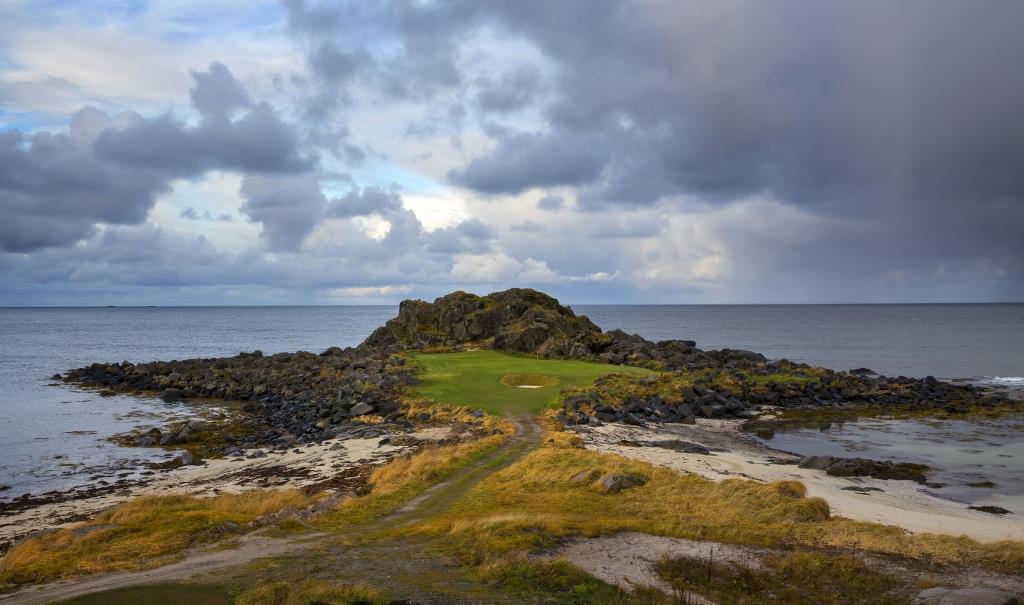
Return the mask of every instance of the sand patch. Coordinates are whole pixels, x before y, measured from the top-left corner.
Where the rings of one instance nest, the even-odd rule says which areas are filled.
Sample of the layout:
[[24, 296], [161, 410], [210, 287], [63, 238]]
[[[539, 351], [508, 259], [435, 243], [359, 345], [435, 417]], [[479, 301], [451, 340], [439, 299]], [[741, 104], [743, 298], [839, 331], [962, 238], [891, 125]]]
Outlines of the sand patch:
[[[1024, 540], [1024, 516], [1013, 514], [1000, 517], [967, 509], [966, 505], [941, 498], [929, 492], [928, 488], [910, 481], [832, 477], [821, 471], [796, 467], [796, 456], [767, 448], [738, 430], [741, 421], [699, 419], [695, 425], [667, 425], [640, 427], [612, 424], [577, 429], [587, 448], [614, 453], [676, 470], [698, 474], [714, 480], [739, 477], [759, 481], [796, 480], [805, 483], [808, 495], [823, 497], [829, 504], [833, 514], [853, 519], [898, 526], [915, 533], [933, 533], [951, 535], [964, 535], [983, 542], [1003, 540]], [[710, 448], [713, 455], [691, 454], [650, 446], [634, 447], [621, 444], [631, 442], [642, 444], [674, 438], [695, 442]]]
[[530, 389], [541, 388], [558, 384], [561, 381], [555, 377], [541, 374], [507, 374], [498, 381], [505, 386], [520, 388], [526, 388]]
[[[594, 577], [629, 590], [639, 586], [651, 586], [669, 595], [673, 594], [673, 588], [659, 577], [654, 568], [654, 564], [663, 557], [688, 557], [709, 559], [719, 562], [727, 562], [756, 569], [762, 568], [760, 557], [774, 552], [767, 549], [713, 542], [706, 542], [658, 536], [632, 532], [627, 532], [593, 539], [582, 539], [571, 542], [555, 551], [552, 556], [565, 559]], [[714, 604], [696, 593], [688, 593], [686, 602], [696, 605]]]
[[[306, 445], [283, 452], [269, 452], [261, 458], [225, 458], [208, 460], [198, 466], [185, 466], [173, 470], [157, 471], [152, 476], [113, 490], [94, 492], [79, 498], [43, 504], [0, 517], [0, 544], [14, 542], [31, 532], [68, 526], [94, 516], [105, 509], [130, 499], [147, 495], [185, 494], [203, 497], [226, 493], [236, 493], [257, 489], [275, 489], [298, 488], [315, 485], [330, 488], [334, 481], [365, 465], [383, 463], [398, 455], [411, 451], [417, 447], [413, 440], [397, 440], [397, 445], [379, 436], [369, 438], [335, 439], [316, 445]], [[409, 434], [417, 440], [441, 440], [451, 435], [451, 426], [428, 428]]]

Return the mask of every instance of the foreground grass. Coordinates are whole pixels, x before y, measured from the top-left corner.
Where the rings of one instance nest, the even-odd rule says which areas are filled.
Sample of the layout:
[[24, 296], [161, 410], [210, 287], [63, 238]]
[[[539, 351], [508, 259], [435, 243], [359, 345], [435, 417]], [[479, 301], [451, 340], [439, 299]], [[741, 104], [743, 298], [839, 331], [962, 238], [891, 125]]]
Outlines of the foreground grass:
[[[25, 540], [0, 559], [0, 583], [10, 586], [108, 572], [149, 568], [172, 562], [186, 548], [244, 532], [246, 524], [261, 516], [283, 510], [304, 508], [321, 497], [297, 490], [251, 491], [205, 499], [184, 495], [142, 497], [118, 505], [87, 522]], [[368, 496], [344, 499], [337, 509], [317, 520], [327, 529], [339, 529], [373, 521], [393, 511], [425, 489], [501, 446], [513, 430], [509, 421], [492, 417], [476, 418], [467, 409], [453, 406], [434, 406], [434, 419], [456, 422], [474, 423], [482, 430], [493, 434], [482, 439], [450, 446], [433, 446], [394, 460], [375, 470], [371, 477], [372, 491]]]
[[396, 511], [407, 502], [426, 489], [476, 462], [503, 445], [508, 438], [507, 434], [497, 434], [480, 440], [449, 446], [439, 446], [429, 447], [412, 454], [396, 458], [376, 469], [371, 476], [372, 491], [367, 495], [342, 501], [337, 510], [325, 514], [316, 520], [317, 526], [331, 530], [339, 530], [359, 525], [371, 523]]
[[112, 571], [140, 569], [154, 564], [157, 559], [178, 553], [191, 545], [222, 538], [232, 533], [241, 532], [244, 525], [263, 515], [289, 508], [300, 508], [308, 505], [316, 499], [297, 490], [281, 491], [256, 491], [210, 498], [198, 498], [184, 495], [143, 497], [117, 505], [88, 522], [26, 540], [10, 551], [0, 562], [0, 582], [11, 584], [24, 584]]
[[[806, 497], [803, 484], [791, 481], [760, 483], [736, 478], [717, 482], [695, 475], [688, 475], [619, 456], [571, 448], [556, 441], [484, 481], [443, 516], [425, 523], [415, 530], [448, 535], [462, 558], [479, 567], [486, 578], [497, 562], [554, 546], [559, 538], [572, 535], [592, 536], [623, 531], [631, 531], [693, 539], [786, 548], [844, 548], [905, 557], [931, 564], [971, 565], [1012, 574], [1024, 571], [1024, 542], [1010, 541], [983, 544], [964, 538], [926, 534], [912, 535], [896, 527], [830, 517], [827, 503], [823, 499]], [[596, 484], [570, 485], [569, 478], [586, 470], [622, 473], [645, 478], [645, 485], [615, 494], [602, 494]]]
[[298, 582], [290, 582], [282, 581], [262, 584], [241, 594], [235, 601], [236, 605], [308, 605], [317, 603], [337, 605], [385, 605], [391, 602], [390, 595], [385, 591], [369, 587], [348, 585], [318, 580], [306, 580]]
[[[651, 370], [576, 360], [548, 360], [487, 350], [457, 353], [420, 353], [410, 356], [420, 369], [420, 383], [412, 392], [416, 396], [432, 400], [477, 408], [497, 414], [524, 412], [537, 412], [547, 405], [555, 403], [562, 389], [583, 387], [592, 383], [595, 379], [612, 374], [622, 374], [636, 376], [655, 375]], [[500, 379], [509, 375], [540, 375], [557, 379], [556, 383], [534, 388], [519, 388], [502, 383]], [[518, 380], [507, 381], [514, 385]]]

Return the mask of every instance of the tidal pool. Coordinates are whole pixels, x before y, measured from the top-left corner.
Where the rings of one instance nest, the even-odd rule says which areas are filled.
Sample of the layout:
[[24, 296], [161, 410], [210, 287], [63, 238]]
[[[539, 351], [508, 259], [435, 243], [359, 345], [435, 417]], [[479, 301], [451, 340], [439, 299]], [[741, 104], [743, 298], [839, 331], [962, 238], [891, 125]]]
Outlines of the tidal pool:
[[1024, 516], [1024, 417], [970, 420], [918, 420], [862, 419], [854, 422], [836, 423], [818, 429], [805, 428], [775, 433], [774, 438], [763, 440], [770, 447], [802, 455], [824, 455], [865, 458], [926, 464], [933, 469], [928, 475], [928, 484], [941, 484], [942, 487], [923, 486], [930, 494], [970, 505], [995, 505]]

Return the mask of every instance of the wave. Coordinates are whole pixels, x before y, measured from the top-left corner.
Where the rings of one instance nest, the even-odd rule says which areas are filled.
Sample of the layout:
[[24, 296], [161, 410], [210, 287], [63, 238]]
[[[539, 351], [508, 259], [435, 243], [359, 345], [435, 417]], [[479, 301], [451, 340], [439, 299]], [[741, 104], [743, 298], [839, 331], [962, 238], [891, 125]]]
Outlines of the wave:
[[984, 377], [977, 382], [981, 383], [999, 385], [1019, 385], [1024, 386], [1024, 377], [1002, 377], [996, 376], [994, 377]]

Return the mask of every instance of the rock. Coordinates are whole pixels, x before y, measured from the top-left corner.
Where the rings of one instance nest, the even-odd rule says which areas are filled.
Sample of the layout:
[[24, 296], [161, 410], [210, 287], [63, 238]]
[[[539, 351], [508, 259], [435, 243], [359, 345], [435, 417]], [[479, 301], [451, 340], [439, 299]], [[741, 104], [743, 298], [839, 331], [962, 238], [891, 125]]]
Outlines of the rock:
[[158, 394], [158, 398], [166, 402], [171, 402], [180, 400], [182, 397], [182, 393], [179, 389], [173, 388], [169, 388], [162, 391]]
[[986, 505], [981, 506], [968, 506], [969, 509], [987, 513], [991, 514], [1000, 515], [1011, 514], [1009, 513], [1013, 512], [998, 506]]
[[51, 380], [58, 381], [62, 380], [62, 375], [58, 373], [55, 373], [51, 378]]
[[587, 469], [589, 470], [584, 470], [577, 473], [571, 477], [569, 481], [570, 485], [588, 485], [592, 483], [601, 476], [601, 471], [594, 469]]
[[913, 601], [914, 605], [1023, 605], [1020, 598], [1004, 591], [987, 588], [967, 588], [953, 589], [942, 587], [936, 587], [921, 591]]
[[157, 443], [156, 439], [148, 435], [145, 435], [136, 440], [135, 445], [139, 447], [148, 447], [156, 445]]
[[431, 302], [407, 300], [400, 303], [398, 316], [373, 332], [361, 346], [397, 349], [421, 346], [450, 346], [491, 341], [496, 349], [536, 354], [547, 357], [584, 357], [595, 353], [610, 341], [587, 317], [577, 315], [568, 307], [560, 305], [556, 299], [536, 290], [516, 288], [481, 297], [463, 292], [454, 292]]
[[352, 416], [359, 416], [363, 415], [368, 414], [374, 411], [374, 406], [371, 405], [365, 402], [361, 402], [352, 407], [350, 411]]
[[928, 466], [911, 463], [895, 463], [888, 461], [878, 461], [861, 458], [844, 458], [829, 456], [806, 456], [797, 463], [799, 467], [826, 471], [829, 475], [846, 477], [861, 476], [868, 476], [880, 479], [897, 480], [912, 480], [920, 483], [925, 481]]
[[644, 485], [646, 481], [644, 478], [638, 476], [618, 473], [608, 473], [601, 477], [600, 481], [602, 492], [609, 494], [615, 494], [624, 490]]
[[265, 457], [267, 455], [265, 451], [258, 449], [251, 452], [246, 457], [252, 459]]
[[160, 440], [159, 445], [164, 446], [173, 445], [178, 442], [177, 436], [169, 433], [162, 436]]
[[194, 418], [189, 420], [186, 426], [190, 431], [197, 432], [203, 430], [206, 426], [206, 422], [199, 418]]
[[708, 455], [711, 453], [709, 449], [702, 445], [682, 440], [674, 439], [654, 442], [651, 444], [656, 447], [688, 453]]
[[179, 454], [173, 459], [181, 465], [189, 465], [198, 464], [199, 461], [189, 452], [186, 451]]

